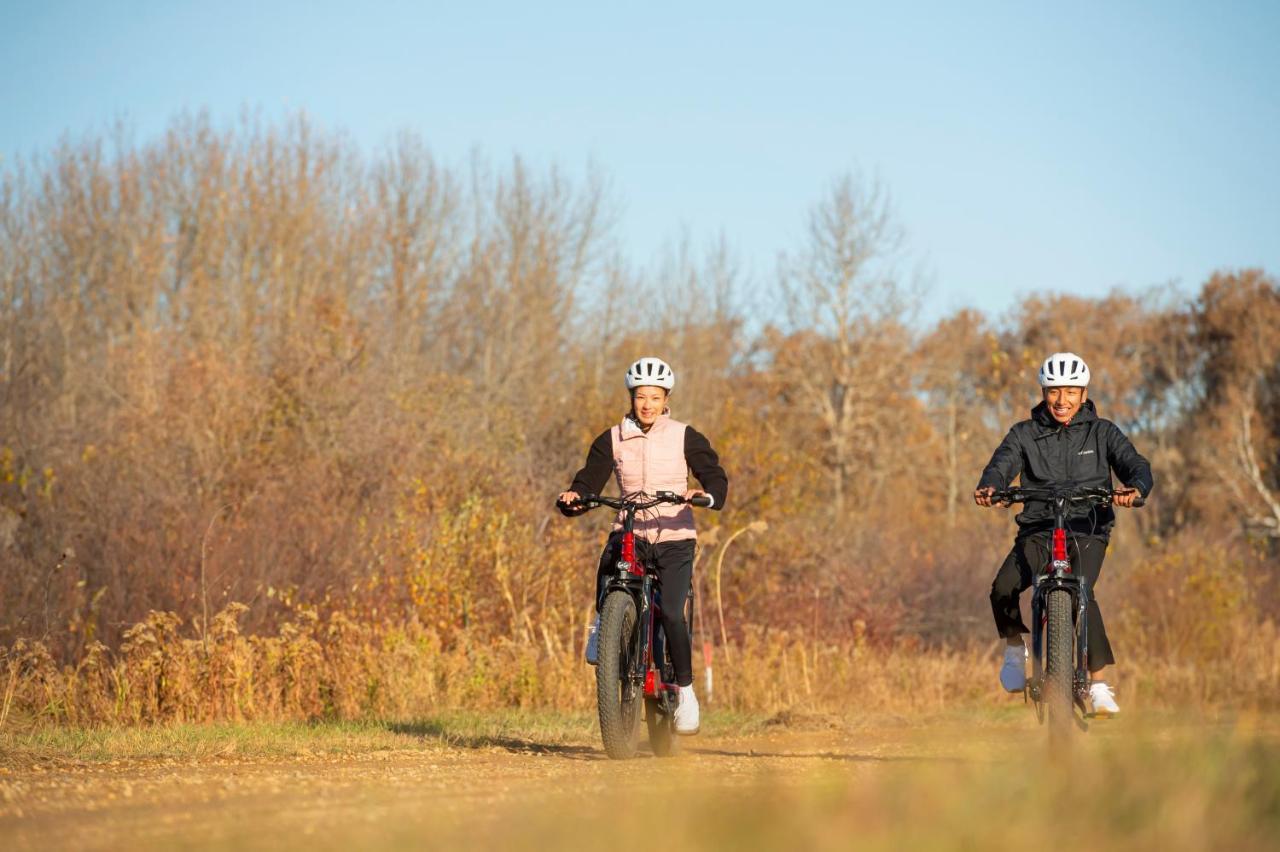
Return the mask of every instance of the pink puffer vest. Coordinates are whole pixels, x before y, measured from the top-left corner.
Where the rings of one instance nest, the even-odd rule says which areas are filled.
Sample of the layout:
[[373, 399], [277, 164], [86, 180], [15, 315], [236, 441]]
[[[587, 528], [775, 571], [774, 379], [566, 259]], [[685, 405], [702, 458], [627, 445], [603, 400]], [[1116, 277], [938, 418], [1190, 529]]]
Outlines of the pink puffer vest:
[[[652, 495], [660, 491], [669, 491], [681, 494], [688, 489], [689, 472], [684, 453], [685, 425], [663, 414], [646, 433], [629, 416], [611, 430], [615, 475], [622, 495], [629, 495], [641, 492]], [[664, 504], [636, 516], [635, 533], [653, 543], [694, 539], [696, 534], [692, 509], [689, 505]], [[621, 514], [614, 524], [614, 530], [622, 530]]]

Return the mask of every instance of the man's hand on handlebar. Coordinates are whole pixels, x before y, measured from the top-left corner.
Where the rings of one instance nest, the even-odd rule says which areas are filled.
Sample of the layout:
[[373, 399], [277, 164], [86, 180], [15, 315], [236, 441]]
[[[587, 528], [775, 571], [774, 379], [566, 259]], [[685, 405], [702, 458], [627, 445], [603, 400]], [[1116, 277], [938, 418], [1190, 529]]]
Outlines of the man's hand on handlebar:
[[1134, 508], [1143, 504], [1144, 500], [1141, 496], [1141, 492], [1136, 488], [1130, 488], [1122, 490], [1117, 490], [1114, 495], [1112, 500], [1113, 504], [1119, 506], [1127, 508]]
[[[997, 489], [991, 486], [987, 486], [989, 487], [976, 489], [973, 496], [976, 504], [983, 507], [991, 507], [998, 504], [992, 499]], [[1009, 504], [999, 504], [1006, 508]]]

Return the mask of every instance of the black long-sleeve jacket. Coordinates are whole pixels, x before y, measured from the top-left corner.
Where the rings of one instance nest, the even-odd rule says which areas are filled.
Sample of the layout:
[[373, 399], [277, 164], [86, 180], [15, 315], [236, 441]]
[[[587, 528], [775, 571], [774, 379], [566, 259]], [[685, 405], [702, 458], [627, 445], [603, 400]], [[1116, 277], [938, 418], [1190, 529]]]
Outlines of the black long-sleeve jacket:
[[[1087, 400], [1068, 426], [1056, 422], [1043, 401], [1031, 411], [1031, 417], [1014, 425], [994, 453], [982, 474], [977, 488], [1006, 489], [1019, 474], [1022, 485], [1029, 488], [1071, 484], [1089, 487], [1114, 487], [1111, 476], [1113, 469], [1125, 486], [1137, 488], [1145, 498], [1155, 486], [1150, 465], [1115, 423], [1098, 417], [1092, 400]], [[1081, 505], [1068, 516], [1068, 528], [1078, 533], [1107, 538], [1116, 519], [1111, 506], [1093, 509]], [[1021, 535], [1052, 529], [1052, 509], [1047, 501], [1028, 501], [1016, 518]]]

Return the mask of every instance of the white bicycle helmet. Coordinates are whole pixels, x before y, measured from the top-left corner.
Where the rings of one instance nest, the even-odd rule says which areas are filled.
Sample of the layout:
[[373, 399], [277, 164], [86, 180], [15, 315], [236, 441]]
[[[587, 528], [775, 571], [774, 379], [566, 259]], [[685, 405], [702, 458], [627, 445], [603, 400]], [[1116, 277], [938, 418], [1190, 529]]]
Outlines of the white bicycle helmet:
[[1067, 352], [1053, 353], [1046, 359], [1039, 371], [1039, 384], [1043, 387], [1087, 387], [1090, 379], [1090, 371], [1084, 360], [1073, 353]]
[[633, 363], [626, 372], [625, 384], [628, 391], [643, 386], [655, 386], [670, 391], [674, 388], [675, 382], [674, 372], [667, 363], [657, 357], [642, 357]]

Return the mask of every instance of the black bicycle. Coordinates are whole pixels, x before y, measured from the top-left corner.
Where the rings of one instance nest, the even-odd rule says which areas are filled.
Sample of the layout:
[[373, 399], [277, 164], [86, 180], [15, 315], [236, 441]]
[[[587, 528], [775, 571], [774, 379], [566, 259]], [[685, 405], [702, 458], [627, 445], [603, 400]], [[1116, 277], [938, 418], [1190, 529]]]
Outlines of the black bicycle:
[[[593, 509], [603, 505], [622, 512], [623, 532], [619, 559], [606, 586], [600, 612], [596, 674], [598, 711], [603, 744], [610, 759], [628, 759], [636, 754], [641, 702], [642, 698], [650, 743], [656, 756], [671, 757], [677, 750], [674, 715], [678, 700], [678, 690], [661, 623], [662, 606], [654, 566], [637, 556], [634, 526], [636, 514], [666, 503], [685, 504], [683, 496], [670, 492], [660, 492], [651, 497], [643, 494], [616, 499], [587, 493], [571, 504], [571, 508]], [[710, 505], [710, 498], [698, 495], [687, 502], [702, 507]], [[693, 635], [692, 605], [684, 613]]]
[[[1086, 578], [1072, 570], [1067, 547], [1066, 515], [1071, 507], [1081, 505], [1096, 507], [1110, 505], [1118, 492], [1107, 488], [1073, 486], [1055, 488], [1011, 488], [994, 492], [991, 496], [992, 502], [1007, 505], [1035, 500], [1047, 502], [1055, 512], [1050, 554], [1046, 566], [1033, 578], [1032, 617], [1032, 675], [1027, 682], [1023, 695], [1034, 705], [1040, 723], [1048, 720], [1051, 741], [1059, 741], [1068, 737], [1073, 723], [1086, 730], [1090, 714], [1086, 700], [1091, 685], [1087, 666], [1088, 638], [1086, 613], [1091, 592]], [[1141, 506], [1145, 501], [1140, 497], [1133, 505]]]

